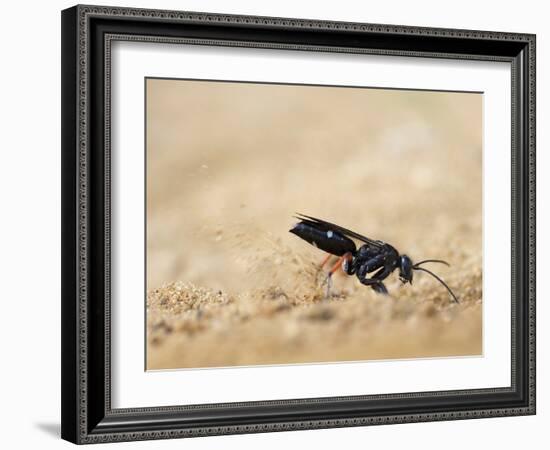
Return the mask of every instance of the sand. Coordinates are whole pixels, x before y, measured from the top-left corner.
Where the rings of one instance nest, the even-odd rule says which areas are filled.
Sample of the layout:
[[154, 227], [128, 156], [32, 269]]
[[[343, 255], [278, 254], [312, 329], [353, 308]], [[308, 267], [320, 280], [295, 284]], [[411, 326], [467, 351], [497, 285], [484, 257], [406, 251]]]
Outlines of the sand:
[[[147, 189], [147, 369], [161, 369], [478, 355], [482, 353], [481, 95], [473, 94], [276, 86], [155, 80], [148, 82]], [[325, 299], [324, 272], [318, 268], [324, 254], [288, 232], [295, 221], [291, 216], [297, 211], [331, 221], [376, 239], [385, 240], [414, 259], [441, 258], [451, 262], [451, 268], [434, 264], [429, 267], [443, 277], [461, 300], [454, 305], [445, 289], [428, 275], [416, 272], [413, 284], [402, 285], [395, 272], [386, 282], [390, 295], [382, 296], [342, 273], [335, 275], [331, 297]]]

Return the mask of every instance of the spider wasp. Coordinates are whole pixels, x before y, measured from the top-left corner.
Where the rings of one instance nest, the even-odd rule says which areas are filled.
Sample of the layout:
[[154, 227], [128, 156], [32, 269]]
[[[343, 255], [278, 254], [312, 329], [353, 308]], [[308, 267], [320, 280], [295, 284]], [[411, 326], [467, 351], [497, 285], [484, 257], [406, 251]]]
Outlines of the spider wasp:
[[[426, 263], [440, 263], [449, 266], [448, 262], [437, 259], [428, 259], [415, 263], [406, 254], [402, 254], [390, 244], [379, 240], [374, 240], [342, 227], [326, 221], [302, 214], [297, 214], [296, 218], [301, 220], [289, 231], [316, 247], [328, 253], [327, 258], [322, 262], [321, 269], [333, 255], [338, 256], [338, 260], [328, 273], [327, 278], [327, 297], [329, 296], [332, 276], [340, 266], [347, 275], [355, 275], [363, 285], [370, 286], [376, 293], [389, 294], [383, 282], [394, 270], [399, 270], [399, 279], [404, 283], [412, 284], [414, 271], [422, 271], [428, 273], [441, 283], [447, 290], [455, 303], [459, 303], [458, 298], [444, 281], [434, 273], [427, 269], [419, 266]], [[360, 240], [363, 244], [358, 249], [352, 239]]]

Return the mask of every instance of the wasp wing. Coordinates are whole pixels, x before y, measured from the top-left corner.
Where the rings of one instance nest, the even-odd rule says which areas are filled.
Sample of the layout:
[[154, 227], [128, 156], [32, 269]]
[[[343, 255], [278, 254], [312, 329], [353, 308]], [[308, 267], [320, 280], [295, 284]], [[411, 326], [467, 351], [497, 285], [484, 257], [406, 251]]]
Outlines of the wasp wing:
[[329, 222], [299, 213], [296, 213], [296, 218], [312, 226], [316, 227], [322, 231], [335, 231], [373, 246], [380, 247], [384, 246], [384, 242], [378, 240], [374, 240], [350, 230]]

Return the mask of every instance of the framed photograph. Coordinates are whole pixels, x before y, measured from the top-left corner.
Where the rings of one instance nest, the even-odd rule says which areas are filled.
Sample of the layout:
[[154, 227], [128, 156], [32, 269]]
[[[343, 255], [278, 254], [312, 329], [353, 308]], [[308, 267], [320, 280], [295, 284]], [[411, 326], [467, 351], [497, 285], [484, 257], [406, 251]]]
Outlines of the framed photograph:
[[62, 437], [76, 444], [535, 414], [535, 35], [524, 34], [75, 5], [62, 13]]

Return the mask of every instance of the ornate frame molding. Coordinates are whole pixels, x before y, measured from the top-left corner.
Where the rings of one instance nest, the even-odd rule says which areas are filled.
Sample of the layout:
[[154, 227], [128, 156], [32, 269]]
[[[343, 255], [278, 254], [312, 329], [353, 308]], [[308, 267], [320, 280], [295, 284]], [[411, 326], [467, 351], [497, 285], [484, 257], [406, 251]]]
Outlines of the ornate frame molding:
[[[63, 12], [63, 225], [63, 378], [71, 381], [63, 387], [62, 433], [64, 438], [79, 443], [89, 443], [321, 428], [535, 414], [535, 35], [524, 34], [295, 19], [91, 6], [77, 6]], [[111, 43], [117, 40], [334, 52], [344, 52], [422, 57], [504, 61], [512, 63], [512, 152], [513, 156], [512, 215], [512, 386], [508, 388], [313, 399], [112, 410], [110, 399], [110, 92]], [[205, 418], [210, 410], [228, 408], [279, 408], [357, 401], [374, 402], [397, 399], [414, 406], [414, 401], [426, 398], [463, 397], [475, 404], [476, 397], [507, 395], [511, 398], [506, 407], [491, 406], [466, 409], [443, 409], [386, 414], [371, 413], [344, 417], [310, 418], [251, 423], [218, 424], [209, 426], [199, 426], [183, 419], [174, 426], [168, 425], [167, 417], [200, 410]], [[237, 26], [250, 34], [263, 30], [281, 38], [289, 33], [316, 30], [331, 33], [344, 39], [350, 34], [376, 37], [377, 46], [341, 46], [328, 43], [276, 42], [228, 38], [156, 36], [124, 31], [124, 27], [130, 20], [146, 28], [153, 21], [172, 27], [192, 25], [208, 29]], [[99, 371], [105, 375], [101, 405], [93, 403], [89, 395], [97, 395], [98, 385], [90, 380], [90, 368], [98, 365], [89, 352], [103, 342], [104, 365]], [[101, 103], [104, 121], [99, 134], [91, 111], [99, 94], [97, 77], [103, 70], [104, 76]], [[103, 275], [101, 295], [104, 304], [93, 303], [95, 310], [102, 308], [102, 323], [91, 320], [93, 296], [98, 294], [97, 277], [100, 271]], [[96, 150], [100, 141], [104, 152], [99, 169], [91, 163], [92, 141]], [[457, 42], [454, 53], [441, 51], [437, 45], [442, 38]], [[483, 42], [499, 42], [494, 53], [484, 53], [480, 47]], [[418, 50], [406, 42], [414, 43], [425, 37], [433, 45]], [[401, 40], [406, 48], [386, 48], [389, 37]], [[104, 20], [114, 23], [115, 32], [107, 26], [98, 31], [92, 28]], [[102, 229], [102, 240], [91, 240], [90, 233]], [[103, 245], [100, 255], [95, 254], [97, 245]], [[522, 299], [515, 294], [528, 293]], [[97, 200], [99, 209], [92, 206]], [[98, 200], [98, 191], [104, 197]]]

